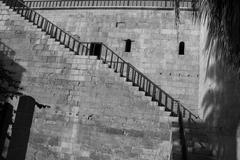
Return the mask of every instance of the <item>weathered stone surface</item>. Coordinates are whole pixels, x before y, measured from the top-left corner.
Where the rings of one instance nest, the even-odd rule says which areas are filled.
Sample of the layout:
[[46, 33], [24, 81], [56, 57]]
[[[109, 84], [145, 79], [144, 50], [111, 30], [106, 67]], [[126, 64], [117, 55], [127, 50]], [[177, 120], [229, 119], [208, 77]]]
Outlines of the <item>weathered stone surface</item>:
[[[0, 28], [0, 35], [4, 33], [1, 40], [14, 50], [15, 54], [13, 58], [26, 69], [26, 73], [21, 75], [21, 83], [24, 89], [24, 93], [33, 97], [37, 102], [50, 105], [51, 109], [36, 109], [34, 114], [27, 154], [27, 160], [37, 159], [36, 160], [78, 159], [93, 160], [140, 159], [151, 160], [157, 157], [160, 159], [168, 159], [171, 152], [171, 123], [166, 117], [162, 116], [163, 112], [156, 107], [150, 104], [148, 100], [143, 100], [141, 96], [135, 95], [133, 90], [123, 82], [118, 81], [116, 77], [120, 75], [114, 73], [103, 65], [95, 58], [83, 56], [64, 54], [62, 47], [54, 46], [54, 51], [52, 45], [47, 43], [49, 38], [44, 37], [41, 32], [36, 30], [34, 35], [28, 28], [22, 27], [27, 24], [19, 17], [17, 18], [24, 23], [18, 23], [19, 27], [12, 26], [12, 23], [4, 23], [4, 27]], [[94, 33], [99, 28], [88, 28]], [[14, 20], [10, 11], [8, 19]], [[11, 32], [5, 32], [7, 27], [11, 27]], [[35, 37], [38, 37], [39, 41], [31, 40]], [[111, 19], [111, 15], [107, 16]], [[140, 24], [144, 26], [148, 24]], [[117, 37], [119, 35], [111, 35]]]
[[[180, 11], [180, 20], [181, 22], [178, 29], [176, 28], [174, 11], [152, 10], [126, 10], [116, 9], [112, 10], [94, 9], [88, 9], [86, 10], [40, 10], [39, 12], [57, 24], [73, 34], [79, 35], [82, 41], [95, 41], [103, 42], [126, 60], [130, 62], [149, 77], [157, 84], [160, 86], [174, 97], [178, 99], [188, 108], [196, 114], [198, 111], [198, 94], [199, 72], [199, 52], [200, 30], [199, 24], [193, 24], [191, 11]], [[126, 39], [133, 39], [131, 52], [124, 52]], [[185, 55], [178, 55], [179, 45], [181, 41], [185, 42]], [[116, 23], [123, 22], [123, 24], [116, 27]]]

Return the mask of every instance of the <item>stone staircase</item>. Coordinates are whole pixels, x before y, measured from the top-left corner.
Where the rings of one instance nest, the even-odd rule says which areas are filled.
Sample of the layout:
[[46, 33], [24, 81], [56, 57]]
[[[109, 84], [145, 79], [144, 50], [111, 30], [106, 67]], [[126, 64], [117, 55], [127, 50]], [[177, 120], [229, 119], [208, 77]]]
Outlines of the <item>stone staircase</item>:
[[[45, 159], [50, 156], [53, 159], [66, 159], [79, 158], [91, 160], [92, 159], [152, 159], [180, 159], [181, 151], [181, 145], [178, 136], [179, 131], [178, 127], [172, 127], [173, 122], [178, 123], [178, 118], [169, 107], [157, 101], [142, 88], [136, 85], [135, 81], [131, 80], [116, 69], [116, 61], [110, 62], [112, 58], [105, 55], [108, 58], [99, 60], [96, 56], [82, 55], [76, 55], [75, 41], [68, 43], [74, 47], [70, 48], [61, 42], [61, 35], [59, 41], [47, 34], [49, 30], [44, 30], [33, 24], [27, 19], [0, 1], [1, 12], [0, 17], [0, 40], [16, 52], [13, 56], [14, 61], [27, 70], [22, 74], [20, 80], [24, 89], [23, 92], [35, 98], [42, 103], [49, 104], [52, 108], [46, 111], [35, 111], [30, 137], [26, 159]], [[17, 155], [8, 155], [8, 159], [13, 159], [17, 157]], [[189, 158], [197, 159], [199, 157], [190, 155]], [[43, 154], [48, 151], [48, 156]], [[84, 50], [83, 45], [80, 49]]]

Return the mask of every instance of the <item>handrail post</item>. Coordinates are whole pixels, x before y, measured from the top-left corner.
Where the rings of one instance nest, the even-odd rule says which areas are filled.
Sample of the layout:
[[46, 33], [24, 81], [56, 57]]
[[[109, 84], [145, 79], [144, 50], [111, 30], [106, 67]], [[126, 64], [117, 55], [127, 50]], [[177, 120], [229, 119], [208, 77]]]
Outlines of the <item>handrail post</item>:
[[171, 98], [171, 112], [174, 113], [174, 99]]
[[141, 92], [142, 88], [142, 81], [143, 77], [141, 73], [139, 76], [139, 89]]
[[190, 126], [192, 115], [189, 111], [188, 123]]
[[127, 65], [127, 70], [126, 77], [126, 81], [127, 81], [131, 80], [129, 78], [130, 67], [128, 62]]
[[159, 93], [158, 104], [159, 106], [162, 105], [162, 90], [160, 88]]
[[165, 92], [165, 107], [169, 107], [167, 106], [168, 104], [168, 96]]
[[153, 83], [153, 91], [152, 100], [155, 101], [156, 99], [156, 87]]
[[119, 57], [117, 57], [117, 60], [115, 68], [115, 72], [117, 73], [118, 69]]
[[179, 117], [180, 114], [180, 102], [176, 100], [177, 106], [177, 113]]
[[79, 54], [80, 50], [80, 44], [81, 46], [80, 42], [78, 42], [77, 51], [76, 50], [76, 55], [81, 55]]
[[105, 65], [107, 62], [107, 58], [108, 50], [105, 46], [106, 50], [105, 55], [105, 58], [103, 62]]
[[126, 63], [122, 62], [121, 61], [120, 72], [120, 76], [123, 77], [124, 64]]
[[111, 56], [109, 68], [112, 68], [113, 58], [113, 53], [111, 51]]
[[140, 79], [140, 75], [138, 71], [137, 81], [137, 85], [140, 87], [141, 86]]
[[62, 4], [62, 0], [60, 0], [60, 3], [59, 5], [61, 8]]
[[148, 79], [148, 84], [147, 88], [148, 86], [147, 93], [150, 97], [151, 95], [151, 83]]
[[145, 91], [145, 77], [143, 77], [143, 85], [142, 90]]
[[135, 82], [136, 78], [135, 80], [136, 76], [136, 70], [133, 69], [132, 72], [132, 80], [134, 87], [136, 85]]
[[100, 53], [98, 59], [101, 59], [102, 54], [102, 50], [103, 44], [101, 41], [100, 45], [101, 45]]

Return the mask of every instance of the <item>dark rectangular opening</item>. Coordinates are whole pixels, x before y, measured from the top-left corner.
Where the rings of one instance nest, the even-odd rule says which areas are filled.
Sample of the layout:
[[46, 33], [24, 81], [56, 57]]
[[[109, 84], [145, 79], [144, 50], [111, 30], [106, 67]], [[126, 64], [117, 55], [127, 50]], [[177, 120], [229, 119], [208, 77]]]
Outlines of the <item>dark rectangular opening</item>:
[[90, 48], [90, 55], [97, 56], [98, 59], [100, 59], [102, 47], [102, 44], [100, 43], [91, 43]]
[[180, 42], [179, 45], [179, 55], [184, 55], [185, 45], [185, 43], [184, 42]]
[[131, 45], [132, 41], [129, 39], [125, 40], [126, 42], [125, 48], [125, 52], [131, 52]]

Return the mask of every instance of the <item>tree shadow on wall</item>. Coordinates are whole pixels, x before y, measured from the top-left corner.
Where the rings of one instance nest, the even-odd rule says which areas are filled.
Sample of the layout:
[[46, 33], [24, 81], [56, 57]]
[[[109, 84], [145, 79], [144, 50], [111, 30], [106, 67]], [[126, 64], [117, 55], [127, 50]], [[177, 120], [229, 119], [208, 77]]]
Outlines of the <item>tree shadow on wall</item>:
[[204, 112], [204, 117], [207, 128], [207, 132], [209, 136], [212, 146], [213, 153], [217, 158], [219, 160], [237, 160], [237, 132], [239, 124], [240, 116], [240, 82], [239, 77], [236, 72], [228, 70], [226, 66], [219, 62], [215, 62], [214, 64], [208, 67], [206, 75], [206, 79], [214, 82], [214, 85], [208, 89], [204, 96], [202, 103], [202, 108]]
[[0, 40], [0, 103], [0, 155], [1, 159], [7, 158], [6, 157], [7, 151], [11, 137], [11, 133], [10, 128], [11, 128], [13, 123], [14, 107], [9, 102], [8, 104], [8, 99], [14, 95], [19, 94], [19, 88], [20, 90], [19, 84], [21, 80], [22, 74], [25, 70], [25, 69], [13, 61], [13, 57], [14, 57], [16, 53], [10, 48], [2, 42]]
[[[25, 72], [25, 69], [14, 61], [13, 59], [16, 53], [4, 43], [0, 41], [0, 73], [1, 71], [0, 78], [0, 116], [0, 160], [25, 160], [25, 159], [30, 132], [35, 106], [42, 108], [48, 107], [50, 106], [45, 106], [36, 102], [35, 99], [29, 96], [25, 96], [20, 94], [19, 89], [21, 92], [21, 88], [19, 85], [21, 81], [23, 72]], [[14, 104], [9, 101], [10, 97], [14, 97], [18, 97], [17, 103]]]

